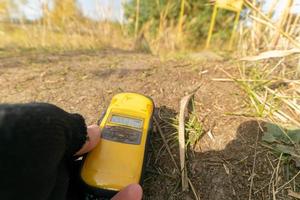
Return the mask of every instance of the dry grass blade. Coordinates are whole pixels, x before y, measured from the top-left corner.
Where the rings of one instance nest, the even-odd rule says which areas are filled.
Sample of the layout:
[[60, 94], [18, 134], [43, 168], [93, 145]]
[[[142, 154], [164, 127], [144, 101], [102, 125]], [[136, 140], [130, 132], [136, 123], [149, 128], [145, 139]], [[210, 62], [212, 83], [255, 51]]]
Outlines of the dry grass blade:
[[256, 61], [266, 59], [272, 58], [285, 57], [293, 54], [300, 53], [300, 49], [296, 48], [295, 49], [285, 50], [275, 50], [263, 52], [256, 56], [248, 56], [241, 59], [239, 60], [246, 61]]
[[282, 188], [283, 190], [285, 186], [286, 186], [294, 180], [300, 173], [300, 171], [297, 171], [299, 172], [295, 175], [287, 182], [281, 186], [276, 190], [276, 194], [282, 190]]
[[[277, 26], [279, 30], [283, 30], [284, 26], [285, 23], [288, 27], [288, 24], [287, 19], [289, 15], [289, 13], [293, 4], [293, 0], [286, 0], [286, 5], [280, 17], [280, 19], [277, 25]], [[275, 35], [272, 40], [271, 47], [272, 48], [276, 48], [277, 45], [280, 38], [280, 34], [281, 34], [279, 31], [275, 33]]]
[[271, 3], [270, 7], [267, 13], [267, 16], [270, 17], [272, 16], [276, 8], [279, 1], [280, 0], [273, 0]]
[[273, 24], [273, 23], [269, 17], [264, 14], [261, 10], [254, 5], [248, 0], [245, 0], [245, 3], [252, 9], [262, 17], [263, 19], [258, 18], [254, 16], [251, 17], [256, 21], [268, 26], [269, 27], [275, 30], [280, 33], [280, 34], [288, 39], [295, 47], [300, 48], [300, 43], [296, 40], [290, 35], [284, 31], [279, 27]]
[[[272, 183], [273, 189], [272, 188], [273, 199], [277, 198], [276, 197], [275, 187], [277, 187], [279, 178], [279, 171], [282, 158], [283, 154], [284, 153], [281, 153], [279, 158], [275, 173], [275, 180], [274, 179]], [[275, 185], [274, 183], [275, 182]]]
[[197, 195], [196, 190], [190, 179], [188, 179], [188, 182], [191, 188], [193, 193], [196, 200], [200, 200], [200, 197]]
[[270, 92], [270, 93], [274, 95], [283, 102], [290, 107], [294, 111], [297, 116], [298, 114], [300, 119], [300, 104], [299, 106], [296, 102], [289, 100], [288, 100], [285, 98], [286, 96], [279, 92], [275, 92], [275, 91], [267, 87], [265, 87], [266, 90]]
[[253, 164], [252, 169], [250, 183], [249, 194], [249, 198], [247, 199], [251, 200], [252, 198], [252, 190], [254, 182], [255, 170], [257, 155], [257, 148], [259, 136], [259, 130], [257, 133], [255, 145], [254, 156]]
[[299, 122], [295, 119], [284, 112], [280, 110], [275, 110], [272, 105], [264, 101], [262, 97], [261, 97], [256, 93], [253, 90], [252, 95], [262, 104], [264, 104], [265, 109], [270, 113], [274, 112], [273, 113], [273, 115], [279, 119], [281, 121], [285, 123], [287, 123], [289, 121], [297, 126], [299, 126], [300, 128], [300, 122]]
[[186, 167], [185, 162], [185, 155], [186, 151], [185, 140], [185, 112], [187, 108], [189, 102], [191, 98], [194, 94], [189, 94], [181, 99], [180, 104], [179, 123], [179, 128], [178, 132], [179, 144], [180, 164], [181, 173], [182, 181], [182, 191], [186, 191], [188, 188], [188, 180]]
[[298, 199], [300, 199], [300, 193], [292, 191], [293, 190], [288, 190], [288, 195], [291, 197]]
[[174, 158], [174, 156], [173, 156], [168, 143], [166, 140], [165, 135], [164, 137], [163, 132], [156, 118], [157, 117], [153, 117], [154, 121], [155, 124], [161, 137], [162, 138], [168, 152], [171, 158], [173, 163], [174, 163], [174, 165], [179, 172], [179, 168]]
[[291, 26], [289, 33], [290, 34], [294, 33], [297, 26], [298, 26], [300, 18], [300, 15], [296, 16], [296, 17], [293, 24]]

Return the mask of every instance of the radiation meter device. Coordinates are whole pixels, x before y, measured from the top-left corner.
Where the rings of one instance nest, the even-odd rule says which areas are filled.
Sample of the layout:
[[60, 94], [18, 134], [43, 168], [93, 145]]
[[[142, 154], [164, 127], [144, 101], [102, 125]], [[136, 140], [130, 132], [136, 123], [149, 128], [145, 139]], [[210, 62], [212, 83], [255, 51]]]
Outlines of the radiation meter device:
[[81, 170], [80, 175], [88, 194], [104, 197], [110, 197], [128, 185], [134, 183], [142, 183], [143, 170], [145, 163], [146, 151], [153, 122], [154, 103], [150, 98], [136, 93], [122, 93], [114, 96], [112, 99], [100, 124], [101, 134], [101, 138], [99, 143], [92, 151], [88, 153], [84, 160]]

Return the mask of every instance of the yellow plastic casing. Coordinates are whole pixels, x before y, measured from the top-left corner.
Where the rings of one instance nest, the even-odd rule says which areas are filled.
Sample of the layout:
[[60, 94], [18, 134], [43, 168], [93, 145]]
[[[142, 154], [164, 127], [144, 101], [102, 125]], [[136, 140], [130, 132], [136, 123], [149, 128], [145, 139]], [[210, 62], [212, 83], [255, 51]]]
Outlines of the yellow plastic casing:
[[100, 125], [100, 129], [104, 129], [107, 126], [115, 126], [129, 128], [133, 128], [111, 122], [112, 115], [123, 116], [129, 118], [142, 120], [142, 128], [138, 130], [142, 132], [139, 144], [130, 144], [104, 139], [102, 136], [99, 143], [86, 157], [81, 170], [81, 177], [85, 184], [94, 188], [98, 188], [103, 190], [118, 191], [132, 183], [139, 183], [141, 179], [143, 167], [145, 151], [147, 141], [148, 133], [152, 124], [152, 116], [154, 108], [153, 101], [149, 98], [139, 94], [133, 93], [122, 93], [116, 95], [113, 97], [104, 117]]

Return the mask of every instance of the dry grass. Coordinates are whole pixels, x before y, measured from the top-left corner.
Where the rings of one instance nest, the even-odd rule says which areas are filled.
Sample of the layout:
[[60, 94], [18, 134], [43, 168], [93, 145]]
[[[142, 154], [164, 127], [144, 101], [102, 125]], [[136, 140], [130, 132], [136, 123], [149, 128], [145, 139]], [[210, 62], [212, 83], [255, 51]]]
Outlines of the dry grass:
[[[269, 13], [263, 13], [258, 7], [246, 0], [247, 4], [252, 11], [247, 14], [248, 20], [252, 20], [252, 26], [241, 26], [239, 45], [239, 57], [248, 56], [240, 60], [246, 61], [240, 64], [240, 79], [235, 79], [240, 86], [245, 90], [249, 97], [251, 104], [255, 109], [259, 117], [266, 117], [275, 122], [300, 126], [300, 116], [299, 94], [300, 82], [297, 77], [299, 76], [298, 67], [300, 58], [299, 53], [299, 43], [296, 38], [300, 36], [297, 17], [290, 13], [291, 8], [290, 1], [288, 1], [284, 11], [281, 16], [278, 24], [271, 20]], [[264, 52], [257, 56], [250, 56], [260, 52]], [[277, 6], [275, 1], [274, 6]], [[275, 49], [281, 49], [275, 51]]]
[[126, 38], [126, 36], [121, 25], [108, 22], [103, 22], [81, 21], [75, 20], [73, 21], [68, 21], [66, 25], [44, 24], [39, 22], [31, 23], [20, 23], [16, 24], [6, 23], [2, 23], [0, 26], [1, 29], [0, 46], [3, 49], [22, 50], [26, 49], [47, 50], [54, 50], [65, 51], [79, 49], [100, 49], [109, 46], [115, 48], [124, 48], [122, 49], [130, 48], [130, 40]]
[[[40, 10], [36, 10], [37, 13], [42, 12], [44, 16], [34, 21], [29, 21], [21, 17], [13, 21], [9, 16], [16, 14], [22, 15], [20, 5], [7, 1], [3, 1], [0, 6], [0, 48], [3, 49], [22, 50], [26, 49], [47, 50], [54, 50], [63, 51], [83, 49], [99, 49], [107, 46], [116, 47], [128, 48], [131, 41], [127, 38], [126, 32], [123, 26], [116, 22], [103, 21], [95, 21], [82, 16], [84, 15], [77, 10], [75, 1], [69, 0], [62, 1], [58, 0], [54, 0], [54, 9], [50, 9], [50, 8], [46, 1], [42, 1], [36, 6], [41, 6]], [[97, 12], [102, 14], [102, 17], [109, 16], [113, 16], [109, 8], [104, 8], [97, 4], [96, 7]], [[26, 0], [22, 3], [26, 4]]]
[[280, 16], [276, 21], [272, 18], [272, 14], [274, 10], [278, 3], [278, 1], [274, 1], [273, 5], [267, 13], [264, 13], [261, 8], [247, 0], [246, 1], [246, 5], [250, 10], [245, 17], [245, 20], [243, 20], [239, 30], [239, 35], [238, 46], [239, 52], [241, 56], [245, 56], [251, 54], [255, 54], [259, 52], [269, 50], [279, 49], [300, 48], [300, 43], [296, 40], [300, 36], [299, 27], [299, 15], [293, 14], [291, 12], [290, 0], [286, 1], [286, 6], [284, 10]]
[[[237, 55], [242, 60], [237, 63], [240, 73], [240, 77], [233, 77], [226, 72], [230, 79], [236, 82], [244, 91], [248, 98], [245, 103], [249, 105], [249, 109], [245, 115], [255, 117], [262, 120], [271, 122], [286, 127], [300, 127], [300, 101], [299, 60], [300, 60], [299, 51], [300, 44], [297, 39], [300, 37], [299, 16], [291, 14], [291, 5], [292, 1], [286, 1], [286, 6], [279, 19], [275, 22], [270, 16], [279, 1], [275, 1], [268, 13], [262, 12], [260, 7], [246, 0], [246, 4], [250, 9], [242, 26], [240, 26]], [[289, 188], [292, 192], [300, 190], [299, 185], [295, 184], [295, 180], [298, 176], [299, 172], [295, 167], [294, 163], [289, 161], [288, 156], [282, 153], [278, 156], [277, 166], [273, 167], [272, 177], [266, 186], [272, 199], [288, 198], [286, 195]], [[251, 176], [251, 182], [249, 196], [251, 200], [251, 186], [253, 182], [254, 169]], [[289, 173], [282, 173], [288, 168]], [[296, 149], [300, 144], [294, 144]], [[285, 180], [287, 182], [281, 183]]]

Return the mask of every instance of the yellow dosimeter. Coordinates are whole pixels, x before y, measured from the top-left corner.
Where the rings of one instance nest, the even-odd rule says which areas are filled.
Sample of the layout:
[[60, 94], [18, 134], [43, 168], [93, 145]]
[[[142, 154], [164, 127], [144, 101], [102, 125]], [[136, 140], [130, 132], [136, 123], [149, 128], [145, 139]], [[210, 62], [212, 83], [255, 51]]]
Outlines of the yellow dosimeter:
[[120, 93], [113, 97], [100, 124], [101, 134], [101, 138], [99, 143], [86, 157], [83, 164], [80, 175], [88, 190], [91, 195], [95, 196], [110, 197], [123, 188], [132, 183], [141, 183], [142, 179], [146, 150], [150, 132], [152, 131], [152, 117], [154, 110], [154, 103], [150, 98], [136, 93]]

